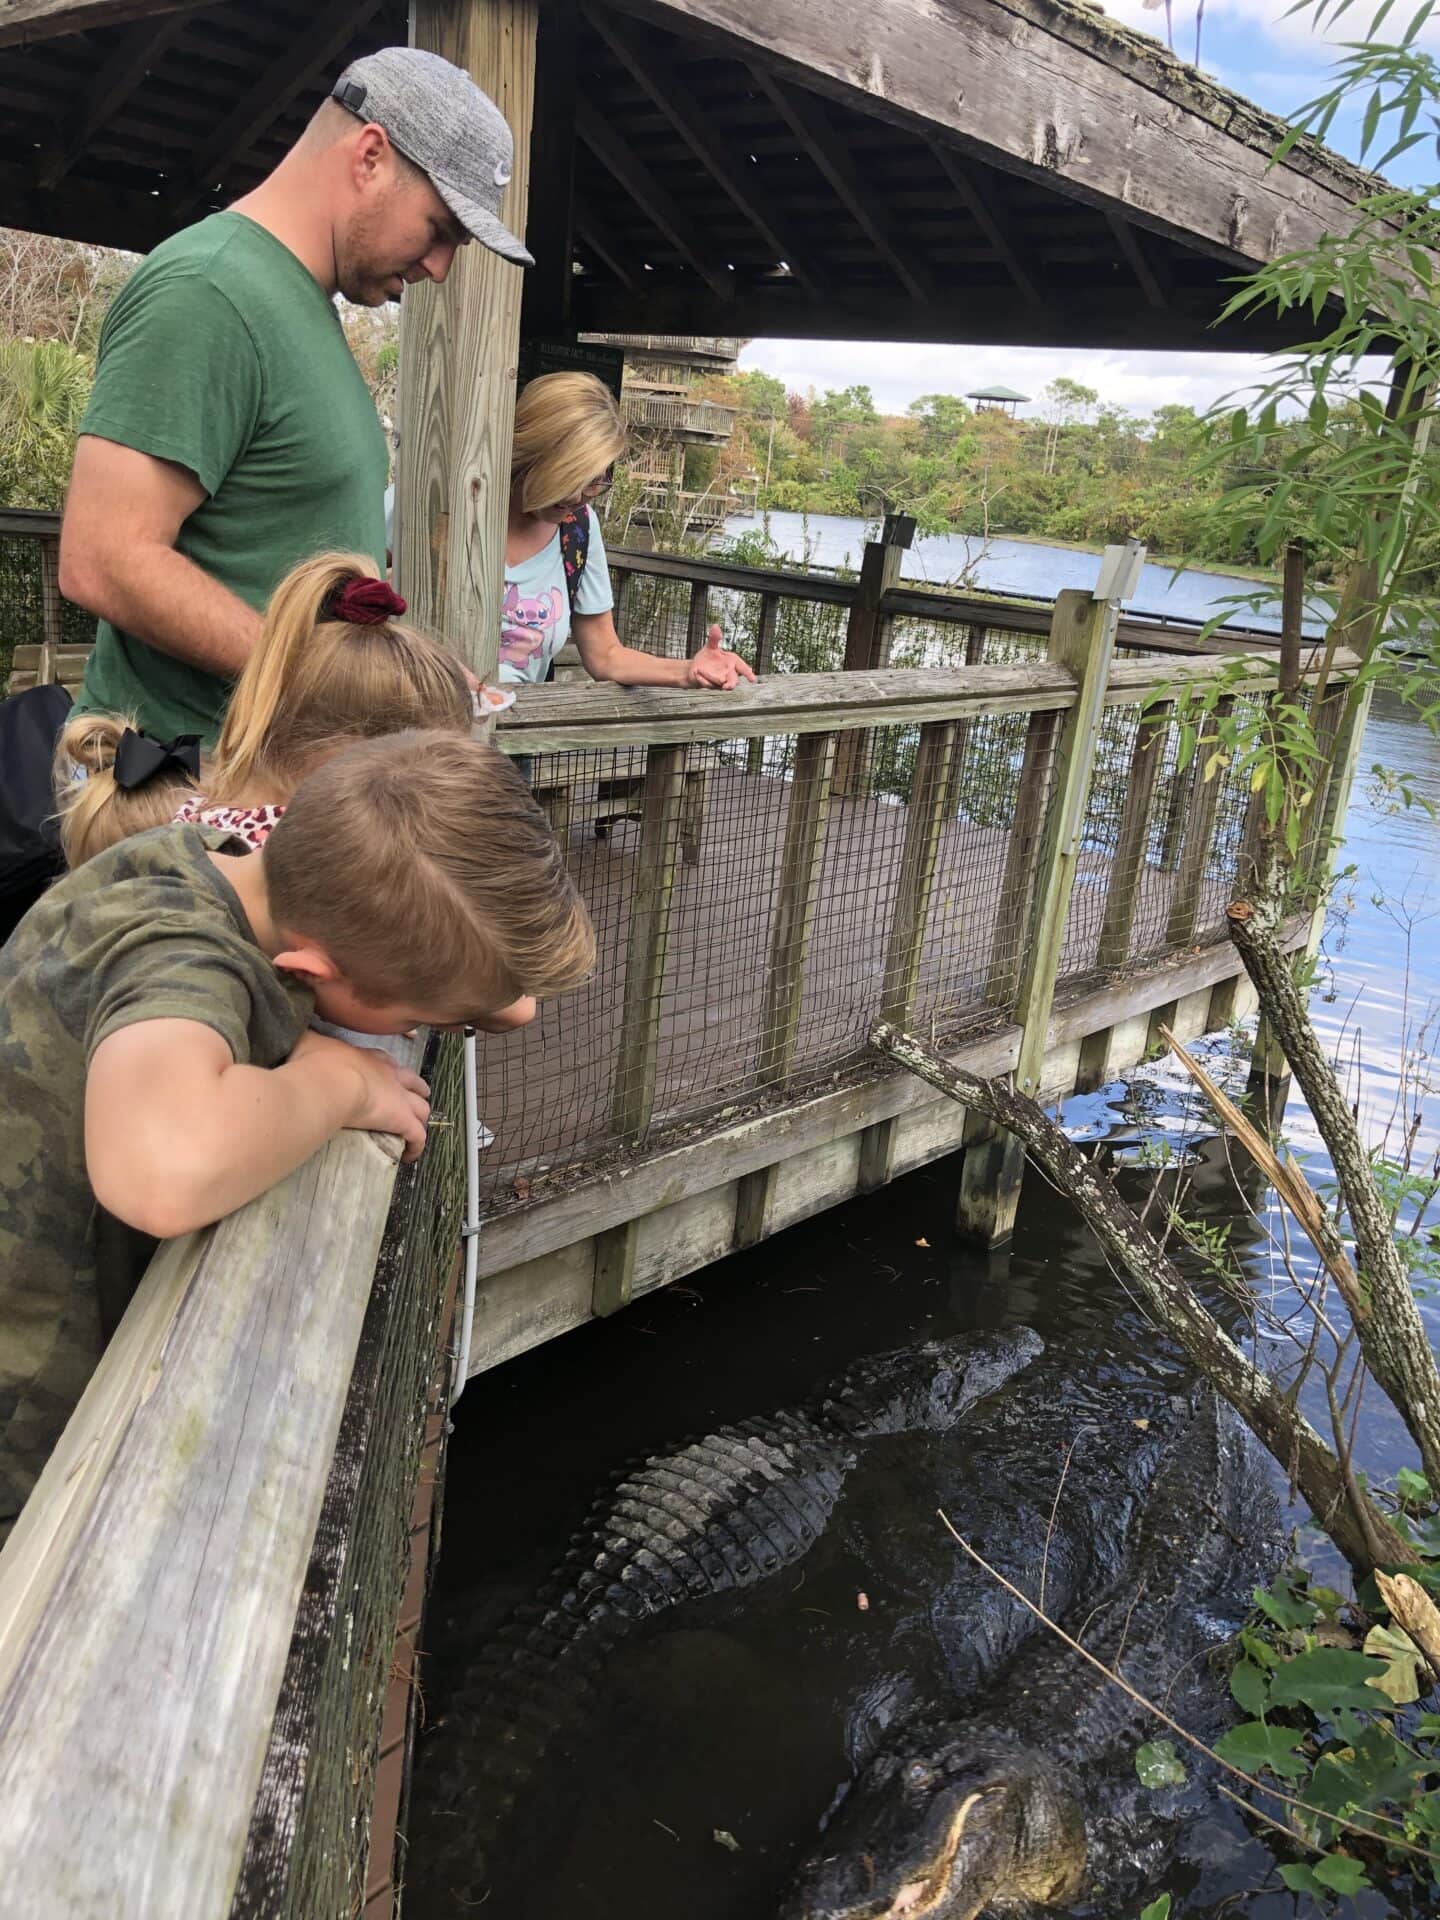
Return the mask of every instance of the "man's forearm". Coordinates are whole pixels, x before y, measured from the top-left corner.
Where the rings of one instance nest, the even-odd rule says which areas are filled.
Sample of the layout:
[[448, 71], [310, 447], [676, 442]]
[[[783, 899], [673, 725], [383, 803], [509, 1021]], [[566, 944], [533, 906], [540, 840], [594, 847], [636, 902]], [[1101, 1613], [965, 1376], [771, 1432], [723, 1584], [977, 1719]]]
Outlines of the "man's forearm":
[[234, 678], [244, 666], [260, 635], [262, 617], [244, 601], [173, 547], [148, 543], [119, 554], [106, 554], [81, 567], [81, 579], [62, 582], [62, 588], [89, 610], [160, 651], [221, 677]]

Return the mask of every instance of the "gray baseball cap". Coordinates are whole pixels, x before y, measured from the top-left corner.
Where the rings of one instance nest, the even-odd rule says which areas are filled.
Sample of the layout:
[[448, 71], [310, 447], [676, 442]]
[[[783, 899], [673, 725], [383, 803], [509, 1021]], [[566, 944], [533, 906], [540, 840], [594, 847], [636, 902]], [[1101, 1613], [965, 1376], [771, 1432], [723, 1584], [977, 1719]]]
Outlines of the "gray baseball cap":
[[336, 82], [331, 97], [362, 120], [382, 126], [395, 148], [427, 175], [446, 206], [477, 241], [501, 256], [523, 266], [534, 265], [533, 257], [497, 217], [504, 189], [511, 177], [514, 141], [502, 113], [465, 72], [435, 53], [408, 47], [388, 47], [353, 61]]

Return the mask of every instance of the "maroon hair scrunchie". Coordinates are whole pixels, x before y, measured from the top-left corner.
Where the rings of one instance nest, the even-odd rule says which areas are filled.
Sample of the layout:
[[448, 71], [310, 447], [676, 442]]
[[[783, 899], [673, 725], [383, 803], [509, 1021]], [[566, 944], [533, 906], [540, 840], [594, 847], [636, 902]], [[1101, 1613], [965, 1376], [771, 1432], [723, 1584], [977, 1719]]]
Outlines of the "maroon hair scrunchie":
[[362, 626], [379, 625], [406, 612], [408, 603], [382, 580], [353, 576], [328, 595], [322, 607], [323, 614], [330, 619]]

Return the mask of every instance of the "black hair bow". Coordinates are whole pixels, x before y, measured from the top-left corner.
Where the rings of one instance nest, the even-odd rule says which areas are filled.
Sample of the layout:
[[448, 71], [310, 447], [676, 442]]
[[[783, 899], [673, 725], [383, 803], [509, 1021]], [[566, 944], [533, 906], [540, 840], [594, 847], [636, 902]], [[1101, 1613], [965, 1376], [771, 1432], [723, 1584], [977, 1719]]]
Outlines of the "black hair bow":
[[187, 775], [192, 781], [198, 779], [200, 762], [200, 736], [196, 734], [178, 735], [170, 741], [157, 739], [140, 730], [125, 728], [117, 745], [113, 767], [115, 784], [124, 791], [132, 791], [142, 786], [165, 769], [172, 768]]

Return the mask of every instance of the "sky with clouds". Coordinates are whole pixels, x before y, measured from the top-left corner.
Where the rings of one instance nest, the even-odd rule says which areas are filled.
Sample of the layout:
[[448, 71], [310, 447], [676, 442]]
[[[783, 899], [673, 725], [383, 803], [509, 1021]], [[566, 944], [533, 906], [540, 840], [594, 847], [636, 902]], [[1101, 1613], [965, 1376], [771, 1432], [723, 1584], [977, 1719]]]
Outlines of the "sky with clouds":
[[[1171, 401], [1202, 407], [1260, 377], [1264, 363], [1248, 356], [970, 347], [917, 344], [897, 353], [893, 345], [852, 342], [757, 340], [745, 347], [740, 363], [778, 375], [795, 391], [868, 383], [882, 412], [902, 412], [917, 395], [933, 391], [957, 392], [999, 382], [1036, 395], [1057, 375], [1066, 374], [1099, 391], [1103, 401], [1143, 414]], [[1327, 35], [1316, 31], [1311, 15], [1293, 16], [1291, 0], [1205, 0], [1200, 66], [1216, 80], [1279, 115], [1296, 111], [1324, 89], [1337, 41], [1362, 39], [1374, 10], [1373, 0], [1357, 0]], [[1139, 0], [1104, 0], [1104, 12], [1126, 24], [1164, 37], [1165, 9]], [[1195, 49], [1195, 0], [1171, 0], [1176, 52], [1193, 60]], [[1331, 143], [1355, 157], [1357, 128], [1336, 128]], [[1424, 31], [1425, 43], [1440, 47], [1439, 20]], [[1409, 20], [1406, 0], [1397, 0], [1396, 17]], [[1402, 161], [1391, 173], [1403, 179], [1408, 167]]]

